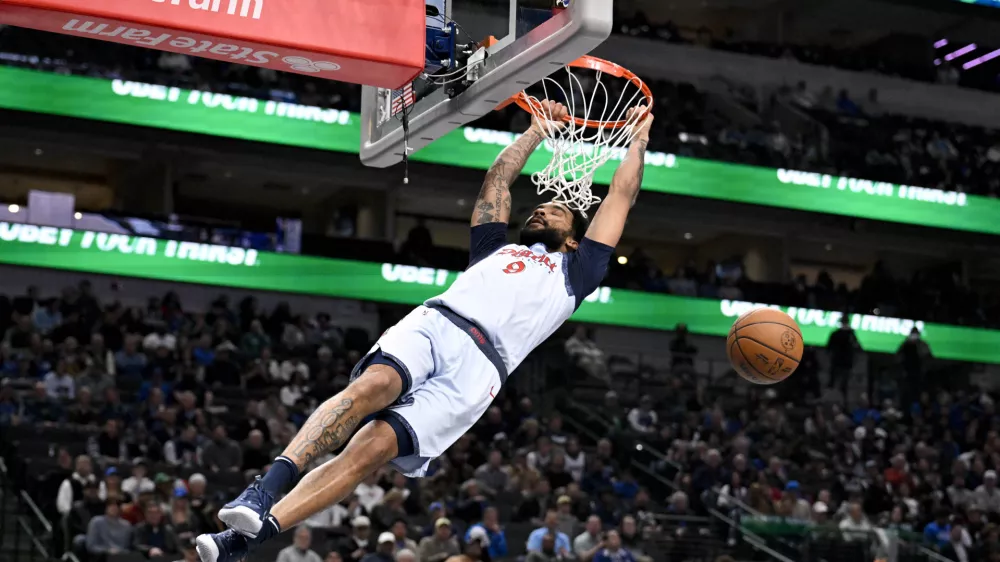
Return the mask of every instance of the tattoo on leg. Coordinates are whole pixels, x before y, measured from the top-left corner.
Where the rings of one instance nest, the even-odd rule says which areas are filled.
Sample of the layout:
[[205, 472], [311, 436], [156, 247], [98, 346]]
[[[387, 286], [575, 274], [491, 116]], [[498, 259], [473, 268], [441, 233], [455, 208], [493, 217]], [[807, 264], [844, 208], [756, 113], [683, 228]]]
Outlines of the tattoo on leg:
[[325, 403], [311, 415], [287, 449], [301, 464], [302, 469], [322, 455], [331, 452], [344, 444], [356, 427], [359, 421], [357, 417], [349, 414], [353, 404], [353, 400], [346, 398], [335, 404]]

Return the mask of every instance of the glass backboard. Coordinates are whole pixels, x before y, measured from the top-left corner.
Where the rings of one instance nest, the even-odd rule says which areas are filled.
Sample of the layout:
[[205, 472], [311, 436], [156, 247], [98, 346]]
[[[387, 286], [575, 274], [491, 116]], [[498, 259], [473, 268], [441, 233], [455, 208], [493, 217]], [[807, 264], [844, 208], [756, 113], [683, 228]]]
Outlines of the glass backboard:
[[408, 106], [410, 90], [396, 91], [367, 86], [363, 88], [362, 105], [363, 124], [360, 154], [363, 164], [375, 167], [388, 167], [403, 160], [405, 146], [411, 154], [451, 131], [489, 113], [513, 95], [593, 50], [609, 37], [612, 27], [613, 0], [427, 0], [427, 66], [423, 75], [412, 83], [413, 104]]

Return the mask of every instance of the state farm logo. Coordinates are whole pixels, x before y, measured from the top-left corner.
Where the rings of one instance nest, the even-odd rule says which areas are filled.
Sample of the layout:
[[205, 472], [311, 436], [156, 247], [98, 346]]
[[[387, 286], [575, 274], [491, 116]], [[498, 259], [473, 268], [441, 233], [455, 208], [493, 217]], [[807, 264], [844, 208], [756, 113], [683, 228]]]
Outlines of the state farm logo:
[[174, 6], [179, 6], [184, 1], [189, 8], [202, 11], [208, 11], [219, 13], [223, 5], [228, 4], [225, 13], [229, 15], [237, 15], [237, 8], [239, 17], [247, 18], [248, 17], [260, 20], [264, 5], [264, 0], [151, 0], [156, 3], [168, 3]]
[[324, 71], [336, 71], [341, 69], [340, 65], [329, 61], [313, 61], [307, 58], [299, 56], [287, 56], [282, 59], [292, 69], [300, 72], [317, 73]]

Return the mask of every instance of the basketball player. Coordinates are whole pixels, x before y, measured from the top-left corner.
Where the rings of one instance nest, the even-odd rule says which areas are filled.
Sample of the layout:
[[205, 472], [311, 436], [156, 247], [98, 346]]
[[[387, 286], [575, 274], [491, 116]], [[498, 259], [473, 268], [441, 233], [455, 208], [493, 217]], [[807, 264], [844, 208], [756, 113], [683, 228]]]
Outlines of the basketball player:
[[[529, 130], [503, 151], [488, 172], [471, 219], [470, 266], [445, 293], [427, 301], [387, 331], [354, 369], [349, 387], [319, 406], [267, 472], [218, 513], [229, 529], [219, 534], [198, 536], [197, 547], [202, 562], [234, 562], [245, 557], [252, 548], [348, 496], [363, 479], [387, 463], [410, 477], [423, 476], [430, 461], [442, 454], [482, 416], [512, 372], [532, 350], [550, 336], [599, 285], [640, 189], [651, 118], [642, 106], [629, 111], [630, 118], [643, 119], [626, 156], [614, 176], [608, 193], [589, 226], [586, 216], [558, 202], [536, 206], [520, 230], [520, 245], [506, 242], [511, 203], [510, 189], [529, 157], [543, 140], [545, 127], [560, 126], [568, 111], [562, 104], [546, 101], [543, 108], [551, 123], [534, 120]], [[308, 466], [347, 443], [339, 455], [307, 473], [280, 502], [274, 502]]]

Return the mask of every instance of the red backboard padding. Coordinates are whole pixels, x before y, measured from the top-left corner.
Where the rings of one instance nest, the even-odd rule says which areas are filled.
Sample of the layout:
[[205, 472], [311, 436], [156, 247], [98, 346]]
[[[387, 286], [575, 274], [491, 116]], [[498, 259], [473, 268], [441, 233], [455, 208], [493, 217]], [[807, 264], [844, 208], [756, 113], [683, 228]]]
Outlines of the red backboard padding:
[[425, 57], [425, 0], [0, 0], [0, 23], [257, 66], [388, 88], [398, 88], [410, 81], [423, 70]]

